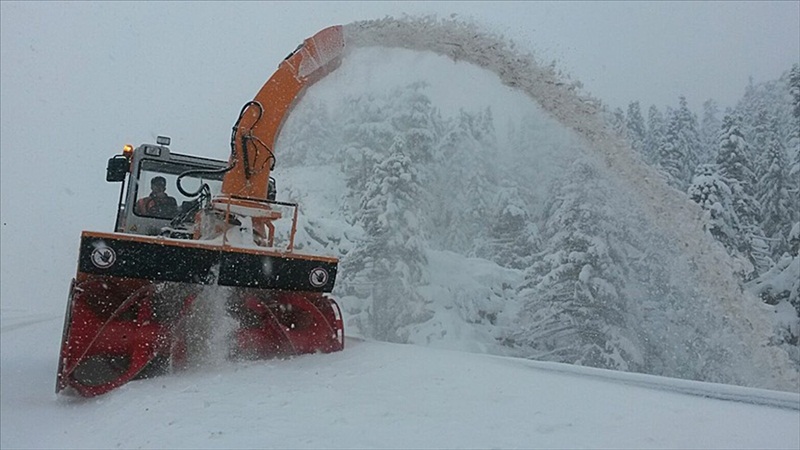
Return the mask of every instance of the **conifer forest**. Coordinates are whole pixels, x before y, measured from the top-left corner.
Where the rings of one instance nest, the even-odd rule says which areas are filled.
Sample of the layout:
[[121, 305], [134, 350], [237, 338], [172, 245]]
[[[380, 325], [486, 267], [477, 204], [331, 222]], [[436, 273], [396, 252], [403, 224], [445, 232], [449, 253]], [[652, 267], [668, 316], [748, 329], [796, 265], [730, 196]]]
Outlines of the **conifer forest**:
[[[300, 234], [303, 245], [334, 252], [343, 259], [336, 294], [343, 300], [349, 333], [375, 339], [458, 348], [469, 350], [706, 381], [776, 387], [784, 376], [769, 369], [788, 365], [761, 363], [778, 359], [800, 369], [800, 66], [795, 65], [777, 80], [747, 86], [736, 106], [723, 110], [711, 99], [699, 111], [692, 111], [683, 97], [665, 109], [633, 102], [626, 109], [604, 109], [608, 126], [685, 201], [703, 209], [705, 231], [730, 258], [719, 267], [705, 267], [691, 258], [687, 263], [680, 245], [654, 227], [632, 200], [633, 193], [610, 177], [582, 143], [545, 114], [526, 112], [502, 123], [491, 108], [446, 114], [434, 106], [423, 80], [399, 86], [390, 92], [350, 95], [333, 103], [307, 98], [284, 127], [279, 171], [324, 165], [339, 174], [340, 183], [326, 193], [333, 204], [329, 218], [311, 220]], [[744, 299], [758, 305], [743, 309], [686, 281], [703, 276], [733, 277]], [[288, 195], [303, 196], [302, 189], [289, 184]], [[767, 328], [752, 325], [761, 320]]]

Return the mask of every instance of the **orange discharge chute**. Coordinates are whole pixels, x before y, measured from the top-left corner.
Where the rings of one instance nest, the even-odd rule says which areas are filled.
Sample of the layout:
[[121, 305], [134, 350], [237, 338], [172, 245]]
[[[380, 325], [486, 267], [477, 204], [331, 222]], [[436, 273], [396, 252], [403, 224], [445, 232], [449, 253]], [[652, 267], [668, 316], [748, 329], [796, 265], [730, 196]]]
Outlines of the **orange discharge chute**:
[[259, 200], [267, 197], [269, 176], [274, 160], [273, 148], [277, 135], [284, 120], [293, 105], [304, 89], [316, 82], [338, 66], [341, 60], [345, 46], [342, 26], [333, 26], [322, 30], [305, 41], [280, 64], [277, 70], [263, 86], [252, 101], [246, 104], [233, 130], [231, 163], [233, 167], [225, 176], [221, 193], [228, 196]]

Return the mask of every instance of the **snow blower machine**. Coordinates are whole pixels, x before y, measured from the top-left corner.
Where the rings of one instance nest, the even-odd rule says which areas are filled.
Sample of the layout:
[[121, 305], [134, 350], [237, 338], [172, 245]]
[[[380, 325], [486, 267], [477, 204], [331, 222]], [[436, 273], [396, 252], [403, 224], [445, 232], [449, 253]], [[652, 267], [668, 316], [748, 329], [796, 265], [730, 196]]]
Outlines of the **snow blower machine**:
[[[224, 161], [171, 152], [169, 137], [158, 137], [156, 144], [128, 145], [108, 162], [106, 181], [122, 183], [114, 232], [81, 232], [77, 273], [70, 288], [58, 366], [56, 392], [73, 392], [88, 397], [106, 393], [132, 380], [162, 374], [189, 363], [201, 340], [225, 328], [225, 358], [259, 359], [310, 353], [327, 353], [344, 349], [343, 323], [340, 309], [330, 294], [335, 283], [338, 261], [335, 257], [301, 254], [293, 248], [298, 215], [297, 204], [275, 201], [275, 180], [270, 175], [275, 163], [274, 144], [283, 121], [304, 90], [339, 65], [345, 47], [341, 26], [334, 26], [318, 32], [287, 56], [253, 99], [245, 104], [232, 130], [230, 158]], [[198, 328], [198, 310], [209, 310], [209, 303], [218, 306], [225, 321]]]

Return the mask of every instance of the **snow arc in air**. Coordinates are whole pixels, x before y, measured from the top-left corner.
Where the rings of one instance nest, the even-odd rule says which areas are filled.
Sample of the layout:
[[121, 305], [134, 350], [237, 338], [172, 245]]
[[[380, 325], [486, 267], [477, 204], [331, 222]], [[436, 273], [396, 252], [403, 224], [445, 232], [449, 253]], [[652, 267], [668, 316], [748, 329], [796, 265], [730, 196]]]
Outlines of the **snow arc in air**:
[[[427, 52], [470, 63], [495, 73], [502, 83], [526, 95], [562, 124], [573, 131], [586, 142], [588, 151], [600, 161], [601, 169], [626, 188], [624, 193], [632, 198], [653, 229], [657, 231], [672, 248], [670, 254], [679, 255], [672, 267], [676, 267], [675, 276], [693, 279], [699, 292], [713, 304], [713, 308], [744, 335], [756, 336], [757, 340], [770, 334], [769, 325], [756, 300], [742, 291], [734, 276], [733, 261], [706, 231], [707, 221], [703, 211], [682, 193], [668, 186], [662, 175], [642, 161], [630, 146], [607, 125], [600, 101], [580, 92], [580, 84], [563, 79], [552, 66], [541, 66], [530, 53], [523, 53], [505, 38], [485, 32], [473, 24], [430, 17], [397, 19], [388, 18], [354, 22], [344, 26], [345, 48], [374, 47], [399, 48]], [[752, 363], [772, 367], [787, 367], [785, 356], [773, 348], [764, 346]]]

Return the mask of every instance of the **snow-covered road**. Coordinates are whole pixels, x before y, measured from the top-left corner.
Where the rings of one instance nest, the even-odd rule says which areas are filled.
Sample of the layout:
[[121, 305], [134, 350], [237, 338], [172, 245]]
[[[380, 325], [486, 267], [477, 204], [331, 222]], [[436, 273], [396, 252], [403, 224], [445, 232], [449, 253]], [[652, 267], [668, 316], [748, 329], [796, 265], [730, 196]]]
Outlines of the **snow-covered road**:
[[412, 346], [347, 339], [345, 352], [323, 355], [308, 355], [288, 360], [259, 361], [199, 368], [154, 379], [133, 382], [103, 397], [86, 400], [53, 394], [62, 316], [54, 314], [3, 309], [2, 316], [0, 447], [4, 448], [505, 448], [798, 448], [800, 444], [800, 395], [600, 370]]

